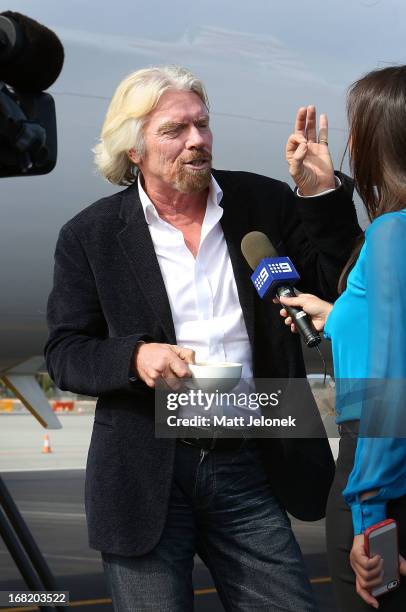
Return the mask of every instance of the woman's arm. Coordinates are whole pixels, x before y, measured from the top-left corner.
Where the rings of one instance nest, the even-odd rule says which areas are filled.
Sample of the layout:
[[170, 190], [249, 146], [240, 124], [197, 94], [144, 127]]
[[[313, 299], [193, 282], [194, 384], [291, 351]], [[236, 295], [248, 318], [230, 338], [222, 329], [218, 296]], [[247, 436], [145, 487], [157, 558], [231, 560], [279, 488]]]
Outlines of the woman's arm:
[[[404, 322], [406, 311], [406, 216], [396, 214], [384, 215], [372, 224], [366, 233], [366, 245], [365, 272], [368, 309], [368, 381], [364, 385], [364, 396], [354, 466], [343, 494], [351, 509], [355, 535], [350, 560], [356, 576], [357, 593], [369, 604], [377, 608], [377, 602], [368, 591], [380, 581], [382, 566], [379, 557], [368, 559], [364, 550], [363, 533], [368, 527], [386, 518], [386, 502], [406, 494], [406, 449], [404, 403], [406, 384], [406, 328]], [[400, 558], [400, 572], [406, 575], [406, 562]]]
[[[406, 427], [404, 405], [406, 382], [406, 215], [397, 213], [384, 215], [372, 224], [366, 234], [365, 278], [368, 309], [368, 353], [367, 380], [365, 385], [359, 436], [354, 466], [349, 478], [347, 486], [343, 493], [352, 510], [355, 535], [361, 533], [368, 527], [386, 517], [386, 501], [406, 494]], [[361, 500], [361, 495], [374, 490], [379, 492]]]

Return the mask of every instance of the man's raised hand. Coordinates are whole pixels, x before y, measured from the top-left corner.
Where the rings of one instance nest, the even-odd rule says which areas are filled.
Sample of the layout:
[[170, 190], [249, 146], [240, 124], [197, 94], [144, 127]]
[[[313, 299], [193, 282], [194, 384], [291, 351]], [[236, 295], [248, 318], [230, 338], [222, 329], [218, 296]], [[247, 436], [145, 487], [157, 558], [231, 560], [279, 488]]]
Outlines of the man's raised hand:
[[315, 106], [299, 107], [296, 118], [294, 133], [289, 137], [286, 147], [286, 158], [289, 165], [289, 171], [299, 190], [301, 195], [306, 196], [315, 195], [324, 191], [335, 188], [334, 170], [328, 147], [328, 122], [327, 115], [321, 113], [319, 121], [319, 134], [317, 138], [316, 111]]

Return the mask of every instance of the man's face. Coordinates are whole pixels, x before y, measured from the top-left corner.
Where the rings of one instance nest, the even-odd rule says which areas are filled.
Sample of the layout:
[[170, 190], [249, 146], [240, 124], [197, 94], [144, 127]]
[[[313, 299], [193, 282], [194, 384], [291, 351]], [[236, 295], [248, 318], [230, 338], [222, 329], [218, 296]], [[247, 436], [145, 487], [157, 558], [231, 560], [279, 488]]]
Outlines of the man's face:
[[147, 184], [151, 184], [159, 188], [171, 188], [186, 194], [198, 192], [207, 188], [210, 182], [211, 170], [212, 133], [209, 127], [209, 117], [207, 109], [197, 94], [192, 92], [171, 90], [162, 95], [156, 107], [150, 114], [144, 127], [145, 151], [141, 158], [137, 163]]

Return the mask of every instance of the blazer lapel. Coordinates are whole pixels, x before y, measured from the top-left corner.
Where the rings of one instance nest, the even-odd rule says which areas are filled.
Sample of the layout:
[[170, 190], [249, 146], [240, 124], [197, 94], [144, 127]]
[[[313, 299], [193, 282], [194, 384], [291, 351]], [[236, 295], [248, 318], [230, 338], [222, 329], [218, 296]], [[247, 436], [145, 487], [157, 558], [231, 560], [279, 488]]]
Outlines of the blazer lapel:
[[120, 244], [129, 263], [131, 269], [138, 282], [139, 286], [166, 335], [169, 343], [176, 344], [176, 336], [169, 301], [159, 265], [139, 197], [137, 181], [123, 192], [120, 215], [126, 225], [117, 235]]
[[248, 207], [239, 206], [238, 195], [230, 192], [227, 190], [223, 192], [223, 197], [220, 204], [224, 211], [221, 222], [231, 261], [235, 278], [240, 302], [249, 339], [252, 347], [254, 346], [254, 289], [250, 277], [251, 271], [241, 252], [241, 241], [244, 235], [249, 231], [250, 223], [248, 211]]

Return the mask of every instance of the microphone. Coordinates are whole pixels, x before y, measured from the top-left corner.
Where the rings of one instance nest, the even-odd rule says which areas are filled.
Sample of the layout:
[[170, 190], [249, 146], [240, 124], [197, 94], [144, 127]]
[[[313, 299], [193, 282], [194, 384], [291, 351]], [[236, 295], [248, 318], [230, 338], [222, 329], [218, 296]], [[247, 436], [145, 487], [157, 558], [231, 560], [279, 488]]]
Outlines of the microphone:
[[[289, 257], [279, 257], [274, 247], [266, 235], [261, 232], [253, 231], [244, 236], [241, 243], [241, 251], [253, 272], [251, 279], [261, 299], [266, 296], [275, 297], [296, 297], [293, 286], [301, 279]], [[293, 320], [306, 345], [311, 348], [317, 346], [321, 341], [320, 335], [314, 328], [308, 315], [302, 310], [291, 306], [283, 305]]]
[[17, 12], [7, 11], [0, 14], [0, 79], [21, 93], [35, 93], [42, 92], [53, 84], [61, 72], [64, 60], [64, 52], [62, 44], [54, 32], [32, 19]]

